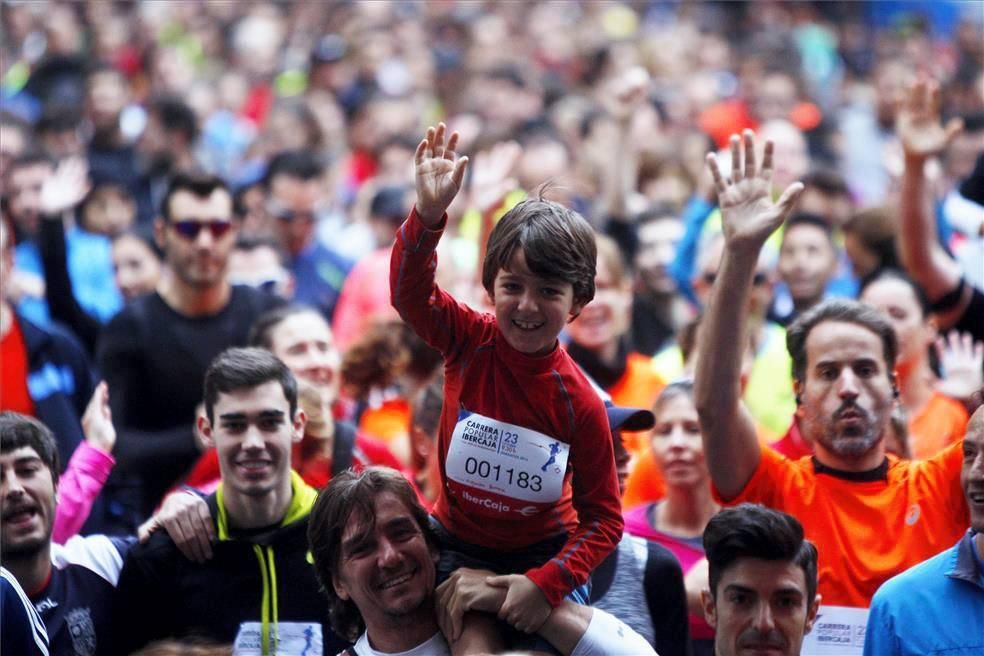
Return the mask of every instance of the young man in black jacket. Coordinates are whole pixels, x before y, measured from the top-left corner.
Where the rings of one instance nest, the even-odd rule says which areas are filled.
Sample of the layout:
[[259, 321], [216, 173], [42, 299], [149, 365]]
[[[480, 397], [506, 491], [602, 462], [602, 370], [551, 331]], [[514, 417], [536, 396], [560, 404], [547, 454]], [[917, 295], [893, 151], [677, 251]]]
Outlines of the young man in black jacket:
[[205, 375], [205, 414], [198, 417], [198, 428], [207, 444], [217, 449], [222, 480], [216, 492], [207, 499], [216, 537], [212, 558], [201, 564], [186, 559], [169, 536], [162, 532], [130, 551], [119, 579], [115, 620], [116, 652], [128, 654], [155, 639], [201, 637], [234, 645], [238, 653], [319, 653], [334, 654], [347, 644], [329, 628], [324, 600], [320, 597], [311, 564], [307, 561], [306, 529], [316, 492], [290, 470], [291, 445], [302, 438], [307, 417], [297, 406], [297, 384], [286, 366], [265, 350], [236, 348], [225, 351], [212, 363]]

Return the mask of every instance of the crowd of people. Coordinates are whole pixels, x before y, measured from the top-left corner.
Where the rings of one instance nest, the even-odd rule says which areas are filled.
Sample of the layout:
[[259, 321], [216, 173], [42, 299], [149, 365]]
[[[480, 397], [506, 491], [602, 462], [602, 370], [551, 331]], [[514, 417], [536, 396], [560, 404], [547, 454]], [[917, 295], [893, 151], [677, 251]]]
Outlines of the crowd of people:
[[2, 2], [0, 157], [0, 575], [3, 654], [572, 654], [731, 655], [760, 652], [847, 655], [984, 653], [984, 19], [975, 3], [417, 2]]

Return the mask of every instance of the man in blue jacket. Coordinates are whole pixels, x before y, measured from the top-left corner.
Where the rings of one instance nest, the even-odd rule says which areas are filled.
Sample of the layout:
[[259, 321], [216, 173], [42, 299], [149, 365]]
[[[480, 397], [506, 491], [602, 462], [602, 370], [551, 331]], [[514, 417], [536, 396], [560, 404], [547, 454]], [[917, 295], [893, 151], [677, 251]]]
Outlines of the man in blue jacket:
[[964, 456], [961, 479], [970, 512], [971, 527], [955, 546], [887, 581], [877, 592], [873, 598], [867, 624], [864, 651], [865, 656], [888, 656], [948, 654], [984, 654], [984, 408], [979, 408], [970, 419], [963, 445]]
[[89, 357], [73, 334], [57, 324], [44, 328], [19, 315], [9, 300], [14, 262], [13, 232], [4, 221], [0, 221], [0, 360], [3, 364], [0, 380], [0, 410], [9, 410], [35, 417], [49, 427], [56, 437], [60, 462], [67, 463], [75, 449], [84, 438], [80, 419], [93, 392], [96, 383]]

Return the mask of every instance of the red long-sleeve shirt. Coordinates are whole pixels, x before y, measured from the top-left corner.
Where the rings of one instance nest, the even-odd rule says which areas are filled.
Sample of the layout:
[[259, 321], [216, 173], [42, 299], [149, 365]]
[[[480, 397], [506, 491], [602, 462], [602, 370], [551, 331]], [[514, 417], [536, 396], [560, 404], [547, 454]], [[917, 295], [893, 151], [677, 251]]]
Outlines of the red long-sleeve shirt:
[[471, 544], [514, 551], [566, 531], [568, 539], [562, 550], [546, 564], [525, 573], [555, 606], [574, 588], [586, 582], [592, 570], [616, 547], [623, 530], [611, 435], [603, 402], [561, 346], [544, 357], [532, 357], [512, 349], [499, 330], [494, 315], [478, 312], [458, 302], [435, 284], [436, 246], [444, 229], [426, 230], [414, 211], [398, 232], [391, 262], [390, 283], [393, 306], [425, 341], [445, 356], [445, 397], [438, 436], [442, 486], [433, 512], [454, 536]]

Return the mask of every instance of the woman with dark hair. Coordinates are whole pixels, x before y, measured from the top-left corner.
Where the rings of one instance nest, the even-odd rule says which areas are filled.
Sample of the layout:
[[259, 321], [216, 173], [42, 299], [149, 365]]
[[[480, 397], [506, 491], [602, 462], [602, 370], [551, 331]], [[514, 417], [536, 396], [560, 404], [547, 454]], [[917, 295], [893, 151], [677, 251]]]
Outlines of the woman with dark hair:
[[896, 368], [897, 377], [896, 386], [898, 399], [909, 416], [909, 441], [912, 459], [929, 458], [962, 436], [968, 420], [968, 414], [962, 403], [946, 396], [936, 389], [938, 379], [934, 370], [931, 350], [937, 338], [937, 318], [930, 312], [924, 292], [906, 275], [899, 270], [885, 269], [874, 273], [862, 282], [859, 300], [881, 312], [893, 327], [897, 338], [899, 353]]

